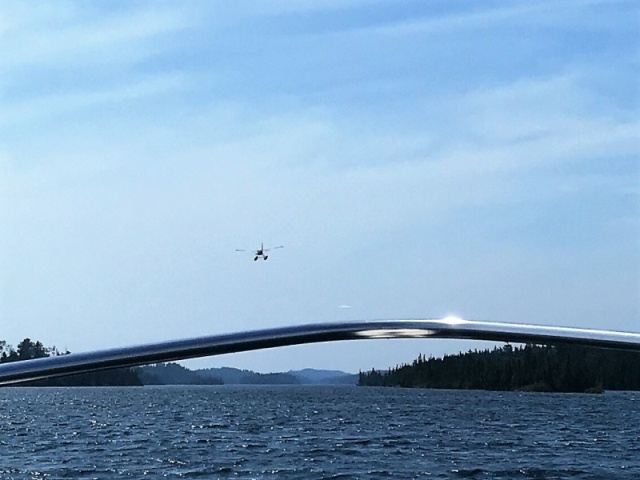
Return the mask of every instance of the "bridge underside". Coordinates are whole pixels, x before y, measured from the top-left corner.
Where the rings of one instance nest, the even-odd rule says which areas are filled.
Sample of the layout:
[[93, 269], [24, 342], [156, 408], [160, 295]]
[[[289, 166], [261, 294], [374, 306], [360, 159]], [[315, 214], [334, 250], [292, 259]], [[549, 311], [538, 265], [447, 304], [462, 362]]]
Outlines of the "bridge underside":
[[0, 364], [0, 385], [14, 384], [26, 381], [121, 367], [128, 367], [285, 346], [348, 340], [395, 338], [434, 338], [467, 339], [548, 345], [567, 344], [640, 351], [640, 334], [635, 333], [563, 327], [472, 321], [451, 317], [442, 319], [412, 319], [314, 324], [266, 329], [133, 346]]

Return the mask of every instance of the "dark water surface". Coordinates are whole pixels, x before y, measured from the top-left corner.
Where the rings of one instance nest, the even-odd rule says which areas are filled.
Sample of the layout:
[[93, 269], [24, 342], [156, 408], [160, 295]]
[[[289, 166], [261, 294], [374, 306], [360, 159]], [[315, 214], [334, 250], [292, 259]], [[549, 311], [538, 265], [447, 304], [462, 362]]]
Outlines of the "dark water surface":
[[329, 478], [352, 479], [378, 478], [555, 479], [640, 479], [640, 394], [628, 392], [587, 395], [386, 389], [349, 387], [271, 387], [206, 386], [198, 387], [92, 388], [0, 388], [0, 478], [191, 478], [296, 479]]

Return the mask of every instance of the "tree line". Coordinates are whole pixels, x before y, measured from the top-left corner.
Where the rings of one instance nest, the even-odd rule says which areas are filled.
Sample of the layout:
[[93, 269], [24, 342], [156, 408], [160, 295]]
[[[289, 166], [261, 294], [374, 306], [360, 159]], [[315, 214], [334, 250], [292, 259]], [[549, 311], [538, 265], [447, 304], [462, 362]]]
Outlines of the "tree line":
[[420, 356], [410, 364], [405, 364], [383, 371], [360, 372], [358, 386], [383, 386], [417, 388], [502, 390], [562, 392], [601, 392], [605, 390], [640, 390], [640, 352], [636, 352], [575, 346], [544, 346], [528, 345], [517, 347], [507, 345], [481, 351], [476, 350], [437, 358]]
[[[19, 386], [141, 386], [142, 382], [135, 371], [129, 368], [114, 369], [85, 373], [53, 378], [36, 380], [20, 383]], [[55, 347], [47, 348], [39, 341], [33, 341], [26, 337], [15, 349], [5, 341], [0, 340], [0, 364], [10, 362], [70, 354], [68, 351], [61, 352]]]

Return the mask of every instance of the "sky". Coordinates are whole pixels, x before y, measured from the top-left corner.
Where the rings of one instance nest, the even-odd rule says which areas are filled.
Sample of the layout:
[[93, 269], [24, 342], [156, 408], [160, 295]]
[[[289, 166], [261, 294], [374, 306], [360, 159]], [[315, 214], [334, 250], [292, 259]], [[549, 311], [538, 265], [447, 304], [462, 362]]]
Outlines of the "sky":
[[[632, 0], [485, 1], [355, 0], [189, 1], [0, 1], [0, 338], [15, 346], [25, 337], [74, 352], [299, 324], [403, 318], [439, 318], [451, 315], [472, 319], [640, 332], [640, 6]], [[395, 339], [338, 342], [233, 354], [184, 362], [190, 368], [228, 366], [269, 373], [306, 367], [354, 372], [409, 363], [420, 354], [438, 356], [489, 346], [481, 341]], [[263, 261], [237, 249], [255, 249], [263, 241], [266, 247], [284, 245]]]

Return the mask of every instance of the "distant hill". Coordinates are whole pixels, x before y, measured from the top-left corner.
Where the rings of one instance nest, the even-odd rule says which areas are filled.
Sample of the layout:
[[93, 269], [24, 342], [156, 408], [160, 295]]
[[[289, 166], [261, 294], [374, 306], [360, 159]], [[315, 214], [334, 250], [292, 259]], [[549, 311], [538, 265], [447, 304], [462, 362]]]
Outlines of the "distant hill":
[[302, 370], [286, 372], [298, 378], [301, 384], [313, 384], [356, 385], [358, 381], [358, 375], [354, 374], [349, 374], [343, 371], [331, 370], [304, 369]]
[[266, 385], [336, 384], [342, 384], [357, 385], [358, 376], [340, 371], [307, 369], [282, 373], [271, 373], [267, 374], [227, 367], [190, 370], [176, 363], [168, 363], [139, 367], [136, 372], [145, 385], [165, 384], [169, 385], [184, 384], [216, 384], [237, 385], [241, 384]]
[[243, 370], [227, 367], [218, 368], [200, 369], [193, 372], [204, 378], [219, 378], [225, 384], [273, 384], [277, 385], [290, 384], [298, 384], [300, 383], [295, 376], [284, 373], [276, 373], [262, 374], [247, 370]]
[[136, 369], [138, 376], [144, 385], [176, 385], [199, 384], [218, 385], [223, 383], [222, 379], [211, 376], [205, 377], [198, 374], [198, 373], [176, 363], [159, 363], [159, 364], [144, 366]]

